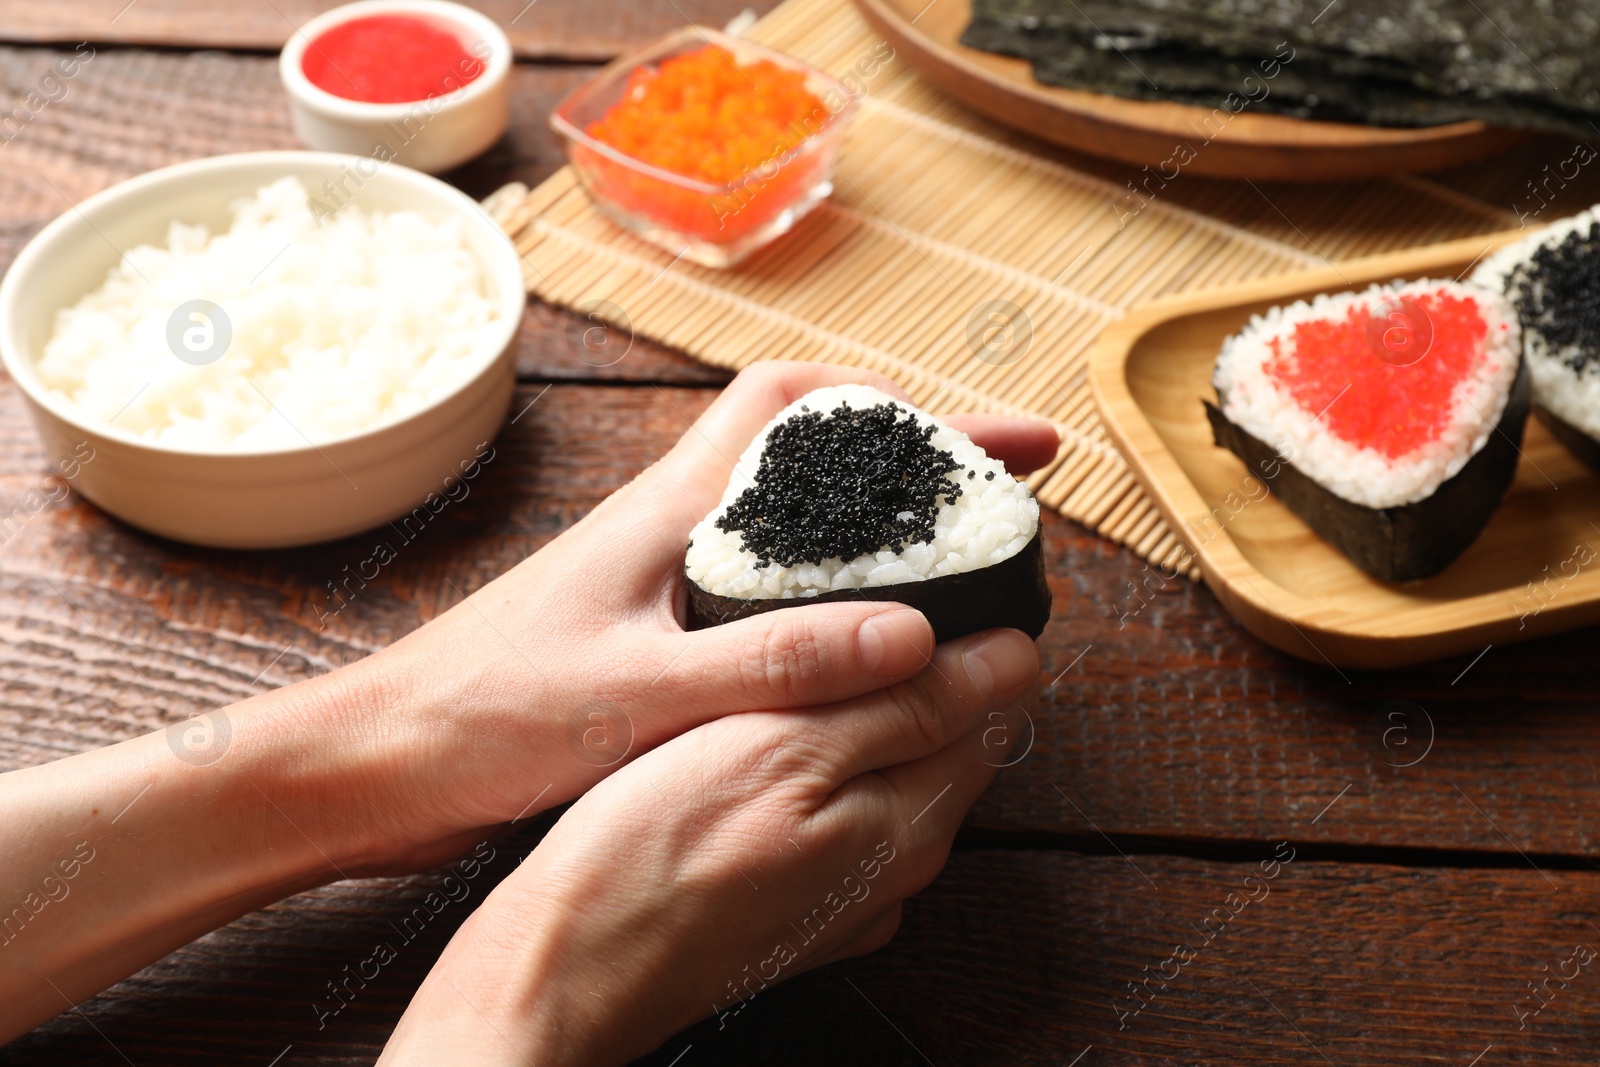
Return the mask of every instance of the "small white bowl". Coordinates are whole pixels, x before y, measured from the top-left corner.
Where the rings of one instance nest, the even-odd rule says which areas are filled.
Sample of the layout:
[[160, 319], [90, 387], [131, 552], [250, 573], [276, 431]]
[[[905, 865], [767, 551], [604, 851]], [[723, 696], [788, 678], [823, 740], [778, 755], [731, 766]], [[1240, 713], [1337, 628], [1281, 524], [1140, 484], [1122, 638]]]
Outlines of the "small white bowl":
[[[289, 40], [280, 54], [279, 73], [287, 91], [293, 127], [304, 144], [313, 149], [374, 156], [437, 175], [482, 154], [503, 135], [509, 124], [511, 45], [494, 20], [470, 8], [443, 0], [363, 0], [330, 10], [306, 22]], [[371, 103], [345, 99], [315, 86], [305, 75], [302, 63], [307, 46], [324, 32], [349, 20], [376, 15], [409, 15], [423, 19], [455, 35], [467, 51], [483, 61], [485, 68], [477, 78], [450, 94], [412, 103]]]
[[57, 312], [102, 285], [123, 250], [146, 244], [165, 246], [171, 221], [205, 224], [214, 234], [229, 227], [229, 204], [282, 177], [295, 176], [310, 190], [368, 160], [330, 153], [280, 151], [220, 156], [169, 167], [132, 179], [89, 198], [50, 223], [23, 248], [0, 284], [0, 360], [21, 391], [50, 461], [73, 457], [85, 441], [93, 450], [93, 461], [82, 463], [70, 484], [87, 499], [134, 526], [180, 541], [225, 548], [269, 548], [306, 544], [351, 535], [407, 513], [455, 483], [482, 443], [493, 439], [507, 413], [514, 384], [514, 344], [526, 300], [520, 258], [511, 242], [468, 196], [438, 180], [399, 166], [378, 166], [359, 191], [359, 202], [366, 211], [413, 210], [432, 220], [457, 219], [484, 272], [502, 324], [477, 354], [466, 382], [421, 411], [312, 446], [243, 452], [175, 449], [84, 417], [42, 388], [35, 364], [54, 331]]

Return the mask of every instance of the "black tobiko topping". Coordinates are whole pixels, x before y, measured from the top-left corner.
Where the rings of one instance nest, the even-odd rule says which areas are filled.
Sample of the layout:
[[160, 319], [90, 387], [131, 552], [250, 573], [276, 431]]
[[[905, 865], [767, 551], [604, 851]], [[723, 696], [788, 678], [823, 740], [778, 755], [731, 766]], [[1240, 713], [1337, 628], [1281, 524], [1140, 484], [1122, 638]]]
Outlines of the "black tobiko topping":
[[1586, 230], [1573, 231], [1557, 244], [1538, 247], [1526, 263], [1517, 266], [1513, 279], [1514, 300], [1522, 326], [1543, 336], [1552, 354], [1562, 353], [1563, 362], [1580, 374], [1600, 359], [1600, 223], [1594, 223]]
[[826, 415], [805, 408], [770, 431], [753, 485], [742, 492], [715, 525], [724, 532], [742, 532], [745, 549], [758, 557], [758, 566], [816, 564], [833, 557], [849, 560], [885, 549], [899, 553], [906, 545], [932, 541], [936, 516], [942, 503], [954, 503], [963, 488], [946, 475], [960, 467], [951, 454], [929, 443], [935, 427], [922, 425], [888, 402], [870, 408], [838, 407]]

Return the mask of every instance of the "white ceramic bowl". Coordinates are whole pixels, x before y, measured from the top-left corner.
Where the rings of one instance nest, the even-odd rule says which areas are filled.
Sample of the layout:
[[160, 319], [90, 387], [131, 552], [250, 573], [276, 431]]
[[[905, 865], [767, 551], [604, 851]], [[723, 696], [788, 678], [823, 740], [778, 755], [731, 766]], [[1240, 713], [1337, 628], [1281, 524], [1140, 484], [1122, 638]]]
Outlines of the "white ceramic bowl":
[[153, 444], [135, 435], [85, 418], [41, 389], [34, 364], [53, 333], [57, 312], [100, 286], [123, 250], [142, 244], [166, 245], [168, 224], [175, 219], [226, 230], [230, 203], [281, 177], [297, 176], [309, 190], [353, 165], [352, 157], [328, 153], [280, 151], [214, 157], [150, 172], [95, 195], [50, 223], [23, 248], [0, 284], [0, 360], [21, 391], [50, 461], [73, 457], [86, 441], [95, 455], [69, 483], [89, 500], [134, 526], [177, 540], [216, 547], [261, 548], [300, 545], [354, 534], [408, 512], [445, 487], [498, 431], [508, 408], [514, 382], [514, 343], [526, 303], [520, 259], [511, 242], [468, 196], [438, 180], [399, 166], [376, 167], [354, 201], [367, 211], [414, 210], [433, 220], [457, 218], [484, 271], [503, 324], [474, 358], [475, 366], [464, 384], [419, 412], [313, 446], [249, 452], [182, 450]]
[[[311, 149], [378, 156], [433, 174], [450, 170], [484, 152], [502, 136], [508, 125], [512, 51], [508, 39], [493, 20], [470, 8], [443, 0], [363, 0], [330, 10], [306, 22], [282, 48], [279, 66], [296, 134]], [[451, 94], [411, 103], [369, 103], [341, 98], [310, 83], [301, 65], [308, 45], [322, 33], [345, 21], [375, 15], [408, 15], [418, 17], [454, 34], [471, 54], [481, 59], [486, 67], [477, 78]]]

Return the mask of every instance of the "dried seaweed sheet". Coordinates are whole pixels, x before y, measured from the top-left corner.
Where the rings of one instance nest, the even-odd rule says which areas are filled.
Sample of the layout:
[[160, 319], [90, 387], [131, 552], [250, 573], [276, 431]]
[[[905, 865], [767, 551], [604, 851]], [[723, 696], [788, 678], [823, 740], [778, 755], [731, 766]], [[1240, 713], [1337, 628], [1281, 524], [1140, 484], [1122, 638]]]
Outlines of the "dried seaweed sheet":
[[1558, 11], [1548, 0], [1322, 0], [974, 0], [973, 19], [962, 41], [970, 46], [1029, 59], [1040, 82], [1131, 97], [1220, 106], [1230, 93], [1246, 96], [1254, 109], [1314, 118], [1419, 127], [1475, 117], [1504, 126], [1593, 134], [1600, 105], [1600, 47], [1600, 0], [1571, 0]]

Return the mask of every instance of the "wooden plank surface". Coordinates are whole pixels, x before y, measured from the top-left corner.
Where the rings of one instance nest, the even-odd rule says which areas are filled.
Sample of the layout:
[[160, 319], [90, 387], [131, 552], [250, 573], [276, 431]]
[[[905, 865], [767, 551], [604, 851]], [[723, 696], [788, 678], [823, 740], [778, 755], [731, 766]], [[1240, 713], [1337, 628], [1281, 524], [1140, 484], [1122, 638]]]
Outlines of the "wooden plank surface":
[[[989, 851], [957, 851], [941, 878], [906, 906], [900, 934], [873, 957], [838, 964], [762, 993], [721, 1025], [713, 1018], [668, 1041], [643, 1063], [651, 1065], [974, 1065], [1199, 1065], [1419, 1064], [1480, 1065], [1590, 1063], [1600, 1027], [1600, 960], [1568, 963], [1579, 945], [1600, 951], [1600, 936], [1588, 917], [1600, 874], [1556, 871], [1554, 888], [1533, 870], [1468, 870], [1313, 862], [1289, 844], [1272, 880], [1261, 877], [1276, 842], [1229, 863], [1165, 856]], [[515, 861], [513, 842], [500, 843], [496, 863], [468, 900], [444, 913], [320, 1032], [313, 1006], [345, 966], [362, 959], [439, 880], [434, 876], [343, 885], [297, 896], [204, 938], [1, 1051], [0, 1064], [167, 1067], [228, 1064], [336, 1067], [371, 1063], [416, 985], [469, 908]]]
[[[1041, 643], [1048, 688], [1029, 751], [980, 801], [949, 870], [915, 902], [892, 948], [766, 993], [723, 1031], [710, 1022], [668, 1043], [650, 1063], [705, 1063], [1075, 1063], [1289, 1064], [1307, 1063], [1590, 1063], [1600, 1026], [1591, 965], [1520, 1031], [1512, 1006], [1533, 1007], [1527, 988], [1600, 934], [1592, 928], [1596, 732], [1586, 632], [1401, 672], [1339, 675], [1270, 651], [1242, 631], [1203, 588], [1156, 570], [1050, 514], [1044, 535], [1057, 612]], [[129, 530], [76, 499], [38, 514], [0, 552], [0, 770], [99, 746], [363, 656], [413, 628], [474, 589], [550, 539], [666, 449], [726, 376], [640, 340], [615, 365], [584, 342], [592, 323], [536, 304], [527, 311], [519, 345], [520, 406], [557, 381], [533, 412], [501, 437], [497, 459], [464, 499], [324, 629], [309, 606], [310, 592], [370, 548], [358, 538], [286, 553], [232, 553], [190, 549]], [[425, 877], [330, 886], [245, 917], [0, 1051], [0, 1064], [273, 1064], [369, 1064], [417, 982], [466, 911], [446, 916], [326, 1032], [315, 1030], [315, 994], [437, 879]], [[155, 166], [214, 153], [294, 145], [270, 56], [103, 48], [55, 102], [0, 146], [0, 267], [48, 219], [89, 193]], [[138, 0], [113, 22], [97, 0], [67, 5], [0, 4], [0, 37], [277, 47], [263, 32], [272, 8]], [[489, 155], [450, 178], [480, 197], [509, 179], [535, 183], [561, 163], [544, 114], [587, 68], [528, 64], [515, 69], [513, 131]], [[1167, 958], [1280, 839], [1299, 850], [1265, 901], [1250, 906], [1125, 1029], [1111, 1001]], [[543, 0], [514, 24], [545, 18], [518, 46], [531, 56], [601, 56], [663, 15], [650, 3], [586, 8]], [[1422, 194], [1468, 196], [1489, 217], [1514, 218], [1530, 183], [1574, 148], [1550, 138], [1515, 158], [1420, 179]], [[1339, 228], [1310, 198], [1240, 188], [1228, 220], [1323, 248]], [[41, 478], [46, 465], [12, 384], [0, 378], [0, 504], [8, 508]], [[0, 82], [8, 100], [26, 96], [59, 52], [0, 47]], [[1600, 170], [1590, 165], [1555, 189], [1544, 214], [1565, 213], [1600, 195]], [[1118, 167], [1056, 153], [1120, 183]], [[1187, 178], [1169, 191], [1181, 205], [1206, 182]], [[49, 588], [65, 590], [109, 643]], [[278, 3], [294, 19], [315, 6]]]
[[[0, 40], [37, 43], [94, 42], [275, 51], [308, 19], [339, 4], [340, 0], [247, 0], [221, 4], [204, 0], [75, 0], [40, 4], [29, 0], [7, 0], [0, 4]], [[469, 0], [467, 4], [489, 15], [506, 32], [519, 58], [601, 61], [690, 23], [720, 27], [748, 6], [763, 14], [775, 0], [611, 0], [601, 9], [583, 0]]]
[[[1160, 572], [1047, 512], [1044, 549], [1057, 607], [1041, 643], [1047, 689], [1032, 748], [979, 802], [970, 824], [996, 832], [1056, 833], [1102, 848], [1101, 831], [1125, 847], [1170, 841], [1262, 841], [1287, 835], [1326, 845], [1541, 855], [1600, 856], [1591, 809], [1598, 724], [1587, 677], [1571, 669], [1593, 636], [1583, 633], [1490, 652], [1455, 683], [1465, 659], [1394, 673], [1340, 675], [1269, 650], [1233, 622], [1204, 588]], [[321, 672], [389, 643], [454, 601], [448, 582], [474, 589], [531, 553], [664, 451], [713, 395], [709, 390], [561, 385], [501, 436], [496, 461], [461, 507], [453, 509], [323, 630], [310, 594], [371, 548], [359, 537], [290, 552], [253, 553], [198, 550], [139, 534], [77, 501], [39, 513], [0, 555], [0, 766], [18, 767], [135, 734], [247, 695], [251, 682], [287, 645], [292, 647], [258, 684], [269, 687]], [[15, 501], [39, 480], [45, 464], [13, 386], [0, 387], [0, 503]], [[54, 581], [117, 647], [104, 643], [45, 581]], [[545, 334], [531, 342], [551, 349], [534, 363], [564, 358]], [[528, 383], [519, 390], [518, 409], [544, 387]], [[1410, 718], [1390, 719], [1384, 709], [1395, 700]]]

